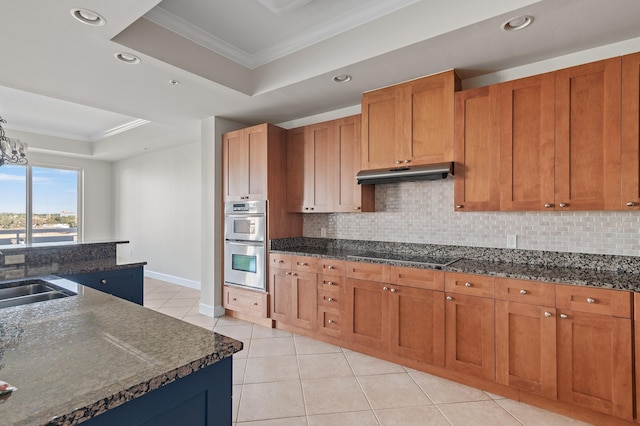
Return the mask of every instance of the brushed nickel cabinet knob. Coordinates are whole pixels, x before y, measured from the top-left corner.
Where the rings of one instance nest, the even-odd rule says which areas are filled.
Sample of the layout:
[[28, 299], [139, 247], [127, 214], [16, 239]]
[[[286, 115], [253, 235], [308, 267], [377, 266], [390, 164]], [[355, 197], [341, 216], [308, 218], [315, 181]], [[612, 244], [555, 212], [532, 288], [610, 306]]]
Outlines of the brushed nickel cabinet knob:
[[465, 285], [465, 287], [469, 288], [473, 285], [469, 282], [466, 282]]
[[461, 209], [465, 206], [461, 205], [456, 205], [455, 208], [457, 209]]
[[591, 298], [587, 298], [587, 303], [591, 304], [595, 303], [595, 299]]
[[545, 312], [544, 314], [546, 318], [547, 317], [548, 318], [552, 316], [553, 315], [549, 312]]
[[552, 208], [553, 206], [553, 204], [549, 203], [545, 203], [544, 206], [546, 208]]
[[447, 295], [446, 300], [451, 301], [454, 299], [450, 296], [448, 296]]
[[558, 205], [562, 208], [564, 208], [568, 206], [569, 205], [565, 203], [561, 203]]
[[387, 288], [386, 286], [382, 288], [383, 291], [387, 291], [388, 290], [388, 286]]
[[102, 279], [100, 280], [101, 284], [107, 284], [107, 280], [106, 279]]
[[521, 295], [526, 295], [527, 293], [527, 291], [523, 289], [521, 289], [520, 292]]
[[560, 316], [562, 319], [566, 319], [569, 317], [565, 314], [561, 314]]
[[633, 202], [628, 202], [627, 201], [626, 206], [630, 207], [634, 207], [635, 205], [635, 203]]
[[395, 293], [397, 290], [393, 288], [389, 291], [392, 293]]
[[334, 322], [334, 320], [330, 320], [332, 319], [328, 320], [328, 324], [333, 324]]

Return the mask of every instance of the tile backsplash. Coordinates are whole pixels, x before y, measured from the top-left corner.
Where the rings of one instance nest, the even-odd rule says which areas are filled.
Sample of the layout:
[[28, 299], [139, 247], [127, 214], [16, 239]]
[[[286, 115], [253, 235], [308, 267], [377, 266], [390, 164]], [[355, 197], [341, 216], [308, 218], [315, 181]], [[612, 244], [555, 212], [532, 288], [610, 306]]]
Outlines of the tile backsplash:
[[454, 212], [453, 189], [453, 177], [445, 180], [422, 182], [410, 182], [376, 185], [376, 213], [304, 214], [304, 237], [321, 237], [322, 228], [326, 229], [326, 238], [452, 245], [500, 248], [507, 248], [507, 237], [516, 235], [517, 249], [640, 256], [640, 212], [611, 211], [565, 212]]

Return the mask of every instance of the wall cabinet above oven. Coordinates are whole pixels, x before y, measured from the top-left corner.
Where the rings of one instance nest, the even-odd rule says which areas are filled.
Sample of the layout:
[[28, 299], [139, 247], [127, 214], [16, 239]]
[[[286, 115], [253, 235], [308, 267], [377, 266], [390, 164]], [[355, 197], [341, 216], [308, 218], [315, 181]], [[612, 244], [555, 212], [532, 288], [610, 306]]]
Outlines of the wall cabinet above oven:
[[268, 222], [267, 239], [292, 237], [302, 235], [302, 220], [296, 215], [286, 213], [286, 130], [267, 123], [258, 125], [222, 134], [223, 168], [223, 201], [260, 201], [267, 200], [267, 212]]

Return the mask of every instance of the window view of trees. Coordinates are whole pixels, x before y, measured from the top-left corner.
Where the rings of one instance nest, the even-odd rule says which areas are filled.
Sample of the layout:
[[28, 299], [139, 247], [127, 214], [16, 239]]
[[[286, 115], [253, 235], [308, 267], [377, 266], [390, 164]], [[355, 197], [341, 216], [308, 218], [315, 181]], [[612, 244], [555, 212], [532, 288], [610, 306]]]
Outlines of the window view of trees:
[[[78, 235], [78, 193], [79, 171], [75, 170], [29, 166], [5, 166], [0, 167], [0, 182], [3, 190], [0, 199], [0, 245], [14, 244], [77, 241]], [[31, 179], [27, 179], [27, 170], [30, 167]], [[31, 228], [26, 220], [31, 217]], [[30, 204], [32, 211], [27, 211]], [[30, 202], [26, 197], [30, 194]]]

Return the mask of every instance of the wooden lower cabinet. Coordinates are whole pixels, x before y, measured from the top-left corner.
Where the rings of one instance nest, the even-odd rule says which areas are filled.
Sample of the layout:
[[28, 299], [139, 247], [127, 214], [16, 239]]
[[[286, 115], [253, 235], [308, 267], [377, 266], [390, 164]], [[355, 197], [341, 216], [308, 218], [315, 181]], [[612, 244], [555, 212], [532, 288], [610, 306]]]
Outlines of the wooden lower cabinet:
[[501, 384], [551, 399], [556, 399], [557, 395], [556, 350], [556, 309], [547, 307], [499, 300], [496, 303], [495, 333], [496, 343], [496, 381]]
[[561, 309], [558, 309], [557, 345], [558, 367], [558, 396], [559, 400], [624, 419], [633, 419], [632, 329], [631, 319]]
[[370, 348], [381, 350], [387, 350], [389, 346], [389, 315], [388, 284], [372, 281], [347, 278], [347, 332], [346, 337], [350, 342]]
[[494, 299], [451, 293], [446, 293], [445, 312], [445, 347], [446, 367], [453, 370], [491, 380], [495, 378], [494, 343], [495, 339], [494, 326], [495, 315], [494, 310]]
[[277, 321], [294, 326], [313, 330], [315, 327], [317, 312], [317, 284], [316, 282], [317, 274], [310, 272], [301, 272], [275, 268], [270, 269], [270, 276], [269, 283], [272, 303], [271, 304], [271, 318]]
[[393, 286], [389, 291], [389, 300], [390, 304], [389, 315], [390, 339], [389, 346], [390, 352], [404, 358], [444, 367], [444, 293], [440, 291], [434, 291], [414, 288]]

